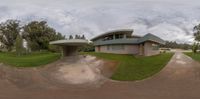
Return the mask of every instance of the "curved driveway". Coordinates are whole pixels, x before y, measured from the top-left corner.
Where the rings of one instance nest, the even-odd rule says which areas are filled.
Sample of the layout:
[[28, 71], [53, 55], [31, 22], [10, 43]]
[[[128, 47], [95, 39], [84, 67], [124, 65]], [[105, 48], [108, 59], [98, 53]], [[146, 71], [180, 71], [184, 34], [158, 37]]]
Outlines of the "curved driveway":
[[124, 82], [112, 81], [108, 81], [104, 84], [103, 85], [96, 88], [78, 88], [74, 87], [62, 88], [53, 88], [49, 89], [37, 88], [37, 87], [30, 89], [19, 89], [14, 87], [16, 86], [11, 86], [9, 87], [14, 89], [10, 90], [5, 87], [7, 86], [1, 86], [2, 81], [1, 83], [0, 81], [0, 99], [200, 99], [200, 64], [189, 57], [177, 51], [165, 68], [159, 73], [155, 75], [151, 78], [146, 79], [146, 80], [134, 82]]

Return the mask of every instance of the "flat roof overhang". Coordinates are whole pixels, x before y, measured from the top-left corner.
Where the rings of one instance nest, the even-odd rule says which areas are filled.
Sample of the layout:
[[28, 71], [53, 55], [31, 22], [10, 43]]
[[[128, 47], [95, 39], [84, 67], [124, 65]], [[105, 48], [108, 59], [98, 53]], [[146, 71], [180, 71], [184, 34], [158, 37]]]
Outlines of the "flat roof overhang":
[[131, 36], [134, 31], [133, 29], [120, 29], [118, 30], [113, 30], [99, 35], [91, 39], [91, 41], [93, 41], [102, 37], [110, 35], [122, 33], [122, 34], [126, 34], [130, 36]]
[[65, 39], [67, 40], [62, 40], [52, 41], [48, 44], [54, 45], [65, 46], [83, 46], [89, 44], [89, 41], [88, 40], [80, 39]]

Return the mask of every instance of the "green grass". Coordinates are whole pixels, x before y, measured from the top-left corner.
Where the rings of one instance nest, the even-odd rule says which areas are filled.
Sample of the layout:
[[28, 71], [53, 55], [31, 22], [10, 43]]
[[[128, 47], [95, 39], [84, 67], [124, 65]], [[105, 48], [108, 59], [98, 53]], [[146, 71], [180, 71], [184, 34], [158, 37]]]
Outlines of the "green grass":
[[189, 56], [193, 59], [200, 62], [200, 53], [187, 52], [183, 53]]
[[34, 53], [33, 53], [21, 56], [16, 56], [15, 53], [0, 53], [0, 62], [13, 66], [20, 67], [34, 67], [44, 65], [52, 62], [55, 61], [60, 58], [60, 54], [58, 53], [42, 52], [36, 52]]
[[141, 80], [149, 77], [157, 73], [166, 65], [173, 55], [173, 53], [167, 53], [153, 56], [145, 57], [139, 56], [141, 57], [136, 57], [132, 55], [123, 55], [115, 54], [97, 53], [92, 52], [88, 53], [83, 53], [86, 54], [93, 55], [97, 57], [102, 59], [118, 61], [119, 63], [116, 71], [111, 78], [115, 80], [128, 81]]

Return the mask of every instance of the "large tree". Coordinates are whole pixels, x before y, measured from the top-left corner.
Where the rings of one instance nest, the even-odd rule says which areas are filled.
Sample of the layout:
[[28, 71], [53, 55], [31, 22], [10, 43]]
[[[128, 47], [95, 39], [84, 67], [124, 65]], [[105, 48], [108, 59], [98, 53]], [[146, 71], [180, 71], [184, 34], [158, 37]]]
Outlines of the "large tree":
[[4, 44], [8, 51], [11, 51], [15, 44], [16, 38], [19, 33], [20, 29], [20, 24], [19, 26], [20, 21], [16, 20], [7, 20], [6, 22], [0, 23], [0, 42], [2, 42]]
[[26, 40], [28, 41], [29, 46], [31, 49], [32, 50], [44, 50], [48, 49], [49, 43], [51, 41], [56, 40], [63, 39], [66, 37], [61, 34], [62, 33], [57, 33], [56, 30], [47, 25], [47, 22], [45, 21], [33, 21], [24, 26], [24, 31], [23, 35]]
[[16, 50], [16, 54], [19, 56], [23, 54], [24, 49], [23, 44], [23, 39], [20, 34], [19, 34], [16, 39], [16, 43], [15, 46]]
[[194, 32], [194, 38], [196, 42], [196, 43], [193, 44], [193, 52], [196, 53], [199, 46], [200, 38], [200, 24], [198, 25], [196, 25], [193, 30]]
[[194, 33], [195, 41], [199, 42], [200, 40], [200, 23], [198, 26], [197, 24], [194, 28]]

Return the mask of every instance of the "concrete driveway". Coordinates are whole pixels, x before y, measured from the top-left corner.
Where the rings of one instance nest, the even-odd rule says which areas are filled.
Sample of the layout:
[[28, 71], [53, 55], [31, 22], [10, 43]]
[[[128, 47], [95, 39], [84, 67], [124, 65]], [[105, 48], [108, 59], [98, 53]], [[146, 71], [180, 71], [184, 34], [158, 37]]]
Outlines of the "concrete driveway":
[[145, 80], [134, 82], [123, 82], [108, 80], [101, 86], [92, 88], [92, 87], [85, 88], [80, 88], [72, 86], [64, 87], [65, 88], [60, 87], [52, 88], [45, 88], [36, 86], [31, 88], [25, 88], [21, 87], [21, 88], [15, 86], [11, 84], [6, 86], [2, 84], [6, 82], [7, 81], [1, 82], [0, 83], [0, 99], [56, 99], [200, 99], [200, 64], [189, 57], [185, 55], [180, 52], [177, 52], [172, 58], [170, 62], [167, 65], [161, 72], [157, 74], [152, 77]]

